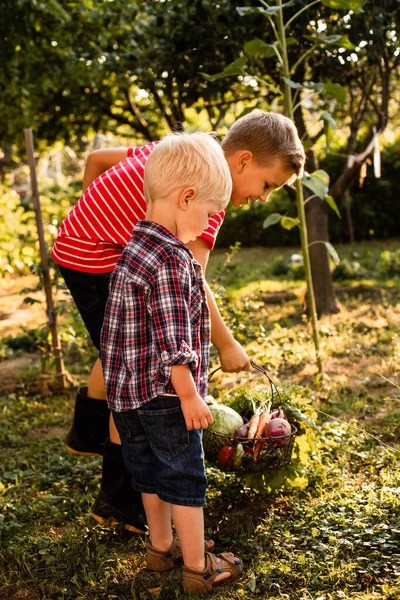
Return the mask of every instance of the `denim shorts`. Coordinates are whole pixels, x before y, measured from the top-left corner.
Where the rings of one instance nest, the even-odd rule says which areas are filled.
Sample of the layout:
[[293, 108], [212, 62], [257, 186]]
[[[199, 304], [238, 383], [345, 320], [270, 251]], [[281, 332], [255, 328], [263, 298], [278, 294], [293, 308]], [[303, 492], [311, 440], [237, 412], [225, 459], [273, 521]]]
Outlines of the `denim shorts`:
[[71, 294], [88, 331], [92, 341], [95, 347], [100, 351], [100, 336], [104, 318], [106, 302], [109, 294], [108, 285], [111, 272], [98, 274], [92, 273], [81, 272], [58, 265], [60, 271]]
[[178, 397], [160, 395], [137, 409], [122, 413], [113, 412], [113, 418], [121, 439], [123, 457], [125, 465], [132, 478], [132, 487], [138, 491], [151, 494], [157, 494], [160, 499], [169, 503], [185, 506], [201, 506], [205, 505], [207, 481], [205, 473], [204, 458], [202, 443], [202, 430], [188, 431], [186, 425]]

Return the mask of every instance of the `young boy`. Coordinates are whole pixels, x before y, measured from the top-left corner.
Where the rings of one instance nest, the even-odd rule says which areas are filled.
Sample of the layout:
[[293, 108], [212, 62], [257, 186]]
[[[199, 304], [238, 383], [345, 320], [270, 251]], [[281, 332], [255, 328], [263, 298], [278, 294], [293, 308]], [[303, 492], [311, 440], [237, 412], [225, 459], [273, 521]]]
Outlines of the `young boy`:
[[[160, 142], [148, 158], [144, 172], [144, 188], [147, 205], [146, 220], [139, 221], [112, 274], [101, 339], [101, 358], [108, 401], [121, 440], [124, 462], [132, 477], [133, 488], [141, 493], [152, 543], [147, 545], [147, 565], [150, 570], [163, 571], [174, 567], [176, 562], [183, 557], [183, 577], [185, 593], [202, 593], [210, 591], [225, 579], [234, 580], [243, 570], [241, 560], [229, 553], [214, 555], [205, 551], [203, 508], [205, 502], [206, 482], [201, 436], [201, 430], [212, 423], [212, 416], [205, 402], [211, 329], [202, 267], [194, 258], [186, 244], [195, 239], [206, 227], [210, 216], [224, 209], [229, 200], [232, 189], [229, 169], [219, 144], [206, 133], [168, 135]], [[171, 524], [171, 514], [179, 540], [174, 539]]]
[[[101, 330], [108, 293], [108, 280], [121, 253], [131, 236], [133, 227], [146, 213], [143, 185], [144, 166], [157, 144], [153, 142], [145, 146], [126, 149], [103, 149], [90, 154], [84, 176], [84, 194], [61, 225], [52, 253], [86, 325], [95, 346], [99, 348]], [[237, 206], [259, 199], [265, 203], [271, 191], [283, 185], [301, 173], [305, 159], [304, 150], [293, 122], [279, 114], [254, 110], [233, 123], [221, 145], [232, 177], [233, 188], [231, 202]], [[118, 435], [111, 423], [109, 440], [107, 440], [109, 415], [100, 360], [96, 360], [86, 388], [80, 388], [77, 393], [73, 424], [67, 438], [67, 447], [70, 452], [83, 455], [103, 455], [103, 472], [101, 489], [95, 503], [92, 515], [100, 522], [110, 518], [114, 522], [124, 522], [126, 528], [132, 531], [143, 531], [144, 523], [140, 500], [126, 485], [127, 476], [122, 459]], [[221, 365], [225, 371], [236, 371], [247, 368], [249, 361], [247, 355], [223, 322], [211, 292], [206, 283], [206, 289], [212, 327], [212, 341], [218, 352]], [[207, 228], [189, 245], [195, 257], [205, 270], [208, 258], [224, 216], [222, 212], [211, 217]]]

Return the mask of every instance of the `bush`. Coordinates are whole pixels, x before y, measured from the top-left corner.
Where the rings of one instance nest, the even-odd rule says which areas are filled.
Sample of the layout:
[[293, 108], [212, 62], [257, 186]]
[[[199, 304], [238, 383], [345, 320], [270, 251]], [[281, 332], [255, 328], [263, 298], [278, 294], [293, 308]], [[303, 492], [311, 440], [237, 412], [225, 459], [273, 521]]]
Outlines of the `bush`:
[[[0, 276], [16, 274], [20, 275], [28, 273], [33, 264], [39, 264], [39, 244], [34, 212], [31, 200], [28, 194], [22, 196], [6, 185], [0, 185], [0, 227], [2, 239], [0, 251]], [[43, 192], [40, 196], [45, 238], [50, 251], [59, 225], [72, 205], [76, 202], [80, 195], [80, 182], [70, 185], [65, 189], [57, 185], [41, 185]]]

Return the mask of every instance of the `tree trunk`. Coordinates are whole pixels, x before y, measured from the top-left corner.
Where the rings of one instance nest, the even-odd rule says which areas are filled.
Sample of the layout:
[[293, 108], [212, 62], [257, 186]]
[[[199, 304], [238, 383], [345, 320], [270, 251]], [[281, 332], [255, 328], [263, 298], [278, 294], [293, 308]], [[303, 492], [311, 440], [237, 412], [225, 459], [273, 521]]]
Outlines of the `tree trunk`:
[[328, 254], [325, 244], [320, 242], [328, 241], [328, 216], [325, 203], [320, 198], [316, 197], [309, 201], [306, 205], [306, 219], [308, 236], [311, 267], [317, 314], [319, 318], [323, 314], [330, 314], [340, 312], [336, 299], [329, 265]]

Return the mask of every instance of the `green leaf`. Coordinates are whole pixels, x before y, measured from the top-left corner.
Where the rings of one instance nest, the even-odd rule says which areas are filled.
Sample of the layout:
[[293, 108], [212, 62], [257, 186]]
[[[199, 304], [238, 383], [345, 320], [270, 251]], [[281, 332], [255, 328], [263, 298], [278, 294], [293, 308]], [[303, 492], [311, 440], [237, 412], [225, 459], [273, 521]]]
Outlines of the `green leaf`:
[[336, 83], [328, 82], [323, 84], [323, 93], [333, 98], [341, 104], [345, 104], [347, 97], [347, 87], [341, 85]]
[[32, 305], [38, 303], [42, 302], [41, 301], [33, 298], [31, 297], [27, 297], [23, 299], [23, 304], [27, 304]]
[[252, 56], [259, 54], [265, 57], [269, 57], [275, 55], [275, 51], [273, 46], [269, 44], [266, 44], [263, 40], [259, 39], [255, 39], [246, 43], [243, 48], [246, 53]]
[[327, 112], [325, 112], [321, 114], [321, 118], [324, 122], [324, 128], [327, 146], [327, 148], [329, 148], [331, 140], [332, 140], [334, 130], [336, 130], [337, 125], [331, 114]]
[[282, 217], [281, 222], [281, 226], [286, 229], [290, 230], [296, 226], [300, 226], [300, 221], [298, 218], [294, 218], [288, 217], [284, 216], [286, 217]]
[[324, 36], [326, 37], [321, 37], [321, 41], [328, 44], [334, 44], [339, 41], [342, 37], [341, 35], [335, 34], [334, 35]]
[[286, 45], [287, 47], [298, 43], [298, 39], [292, 36], [291, 36], [286, 39]]
[[272, 213], [265, 219], [263, 223], [263, 227], [264, 229], [269, 227], [277, 223], [282, 219], [282, 215], [278, 213]]
[[341, 218], [341, 215], [336, 203], [333, 197], [329, 195], [326, 195], [324, 199], [328, 204], [331, 208], [332, 208], [339, 218]]
[[222, 72], [212, 75], [207, 74], [202, 72], [200, 73], [206, 80], [211, 81], [219, 79], [230, 76], [244, 75], [246, 74], [243, 68], [247, 62], [247, 57], [244, 56], [237, 59], [226, 67]]
[[306, 174], [301, 180], [304, 186], [311, 190], [315, 194], [321, 198], [324, 199], [328, 193], [329, 187], [329, 174], [322, 170], [316, 170], [310, 175]]
[[303, 85], [299, 83], [285, 77], [283, 77], [283, 81], [293, 89], [302, 89], [303, 87]]
[[279, 6], [275, 6], [269, 7], [266, 11], [266, 13], [270, 15], [274, 15], [276, 14], [282, 9], [286, 7], [293, 6], [295, 2], [291, 1]]
[[345, 48], [348, 50], [355, 50], [356, 46], [350, 41], [347, 35], [342, 35], [337, 45]]
[[335, 264], [339, 264], [340, 263], [340, 259], [336, 251], [332, 245], [332, 244], [328, 242], [324, 242], [328, 252]]
[[254, 573], [250, 573], [249, 582], [248, 580], [247, 588], [253, 593], [255, 592], [256, 588], [256, 578]]
[[326, 6], [333, 9], [353, 10], [362, 8], [362, 0], [321, 0], [321, 3]]
[[254, 14], [259, 13], [266, 14], [266, 9], [259, 7], [236, 7], [236, 10], [240, 16], [246, 16], [250, 14]]
[[333, 129], [335, 129], [337, 128], [337, 124], [336, 122], [330, 113], [326, 112], [323, 112], [321, 115], [321, 119], [329, 123]]
[[302, 36], [316, 45], [320, 45], [324, 44], [333, 45], [340, 47], [343, 47], [349, 50], [353, 50], [357, 47], [349, 40], [348, 35], [344, 35], [334, 34], [326, 36], [319, 34], [318, 37], [309, 35]]

